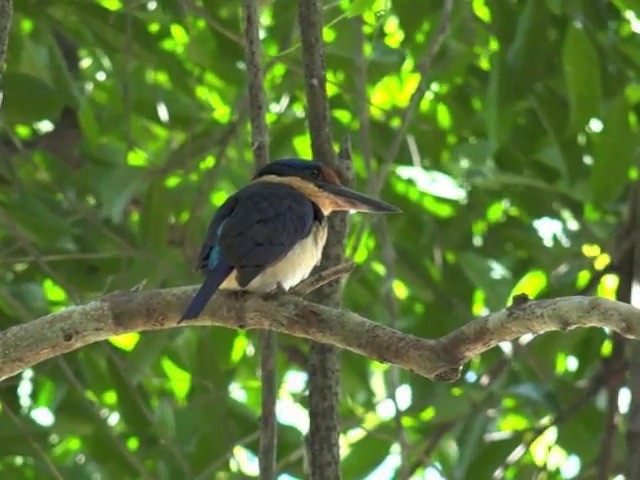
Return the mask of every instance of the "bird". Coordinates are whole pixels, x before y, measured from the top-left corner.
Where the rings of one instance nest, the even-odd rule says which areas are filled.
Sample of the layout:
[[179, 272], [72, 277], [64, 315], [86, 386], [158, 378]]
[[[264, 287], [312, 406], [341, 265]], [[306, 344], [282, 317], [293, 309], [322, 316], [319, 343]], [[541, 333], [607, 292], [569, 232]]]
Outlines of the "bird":
[[215, 213], [210, 223], [197, 259], [196, 269], [204, 273], [204, 281], [184, 312], [178, 323], [197, 318], [218, 289], [266, 293], [277, 290], [287, 291], [309, 276], [313, 268], [319, 264], [328, 233], [327, 217], [334, 211], [352, 211], [376, 213], [396, 213], [401, 211], [397, 207], [350, 189], [342, 185], [335, 170], [317, 161], [297, 158], [286, 158], [269, 163], [258, 171], [249, 184], [229, 197]]

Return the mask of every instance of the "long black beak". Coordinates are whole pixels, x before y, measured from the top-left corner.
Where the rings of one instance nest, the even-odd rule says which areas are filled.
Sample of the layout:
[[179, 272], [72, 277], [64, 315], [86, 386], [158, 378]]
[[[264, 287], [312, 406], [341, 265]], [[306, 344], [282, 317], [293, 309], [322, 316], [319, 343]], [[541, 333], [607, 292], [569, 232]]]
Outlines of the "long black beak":
[[398, 208], [385, 202], [373, 198], [340, 185], [325, 183], [320, 187], [325, 191], [331, 194], [337, 205], [333, 208], [337, 210], [349, 210], [374, 213], [401, 213], [402, 211]]

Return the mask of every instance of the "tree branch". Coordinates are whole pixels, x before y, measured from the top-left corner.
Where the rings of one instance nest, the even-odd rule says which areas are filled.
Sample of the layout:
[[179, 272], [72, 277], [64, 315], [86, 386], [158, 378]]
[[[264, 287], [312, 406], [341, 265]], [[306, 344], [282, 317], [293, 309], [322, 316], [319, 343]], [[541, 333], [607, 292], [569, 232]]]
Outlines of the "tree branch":
[[[264, 74], [261, 57], [262, 51], [259, 32], [260, 22], [258, 4], [257, 0], [243, 0], [243, 8], [244, 30], [246, 41], [245, 50], [251, 123], [252, 143], [252, 149], [256, 171], [267, 165], [269, 158], [269, 139], [266, 115], [266, 95], [264, 87]], [[261, 401], [259, 463], [261, 480], [276, 480], [277, 432], [276, 404], [278, 391], [276, 364], [277, 348], [277, 338], [275, 332], [268, 330], [260, 330]]]
[[[502, 342], [512, 340], [528, 333], [538, 334], [556, 330], [568, 330], [578, 327], [606, 327], [628, 338], [640, 339], [640, 310], [626, 304], [596, 297], [576, 296], [534, 301], [502, 310], [472, 321], [438, 340], [421, 339], [378, 324], [349, 311], [331, 308], [290, 296], [283, 296], [244, 294], [238, 299], [238, 293], [219, 292], [200, 317], [188, 325], [209, 326], [213, 325], [239, 329], [267, 328], [347, 349], [379, 361], [395, 364], [424, 377], [436, 379]], [[115, 292], [83, 306], [72, 307], [0, 332], [0, 381], [36, 364], [121, 333], [174, 328], [186, 306], [197, 290], [196, 286], [134, 292]]]
[[2, 74], [4, 70], [5, 58], [7, 50], [10, 31], [13, 13], [13, 0], [0, 0], [0, 79], [2, 78]]
[[246, 41], [245, 49], [248, 77], [248, 88], [251, 119], [252, 143], [252, 149], [257, 170], [266, 165], [269, 160], [269, 141], [266, 117], [266, 96], [263, 84], [264, 80], [264, 72], [261, 59], [261, 46], [259, 32], [259, 16], [257, 0], [244, 0], [243, 5]]
[[298, 5], [302, 47], [302, 55], [304, 67], [305, 86], [307, 102], [307, 118], [311, 135], [312, 150], [316, 160], [321, 161], [334, 169], [337, 165], [336, 157], [333, 147], [333, 142], [330, 129], [330, 118], [329, 107], [326, 92], [325, 57], [322, 36], [323, 21], [321, 6], [319, 0], [299, 0]]
[[349, 261], [327, 269], [315, 275], [304, 280], [293, 288], [290, 293], [300, 296], [304, 296], [334, 280], [335, 280], [352, 272], [355, 268], [355, 262]]
[[[631, 187], [628, 201], [627, 216], [621, 223], [618, 234], [615, 239], [614, 260], [618, 267], [620, 282], [617, 292], [617, 299], [636, 308], [640, 306], [640, 298], [638, 294], [637, 283], [640, 278], [640, 241], [637, 232], [640, 227], [640, 182], [636, 181]], [[640, 450], [640, 375], [637, 370], [640, 365], [640, 348], [637, 343], [631, 344], [627, 350], [622, 339], [614, 337], [614, 350], [611, 355], [624, 356], [622, 350], [626, 349], [629, 362], [627, 373], [627, 384], [631, 392], [631, 400], [626, 418], [626, 469], [627, 478], [634, 479], [640, 477], [640, 466], [637, 461]], [[610, 421], [605, 426], [605, 433], [601, 450], [600, 461], [598, 465], [599, 474], [607, 474], [611, 460], [610, 455], [607, 451], [606, 442], [615, 441], [606, 439], [608, 435], [615, 435], [615, 430], [611, 430], [612, 425]], [[614, 392], [610, 390], [609, 400], [612, 410], [617, 404], [617, 398], [611, 398]], [[619, 385], [624, 382], [620, 380]]]
[[[321, 341], [310, 345], [308, 369], [309, 383], [308, 403], [310, 422], [306, 445], [309, 459], [309, 478], [313, 480], [329, 479], [336, 480], [341, 479], [339, 435], [340, 362], [341, 358], [340, 351], [333, 346]], [[298, 0], [298, 23], [300, 27], [307, 107], [306, 112], [310, 132], [312, 153], [315, 159], [337, 170], [344, 184], [349, 186], [351, 182], [350, 172], [351, 156], [348, 141], [341, 150], [340, 163], [334, 152], [330, 123], [330, 114], [326, 88], [325, 54], [322, 35], [323, 25], [322, 6], [320, 0]], [[333, 267], [344, 262], [345, 242], [348, 226], [345, 213], [334, 213], [329, 220], [329, 236], [322, 253], [321, 268]], [[311, 298], [331, 307], [340, 307], [342, 294], [342, 284], [338, 282], [326, 284], [315, 291]]]

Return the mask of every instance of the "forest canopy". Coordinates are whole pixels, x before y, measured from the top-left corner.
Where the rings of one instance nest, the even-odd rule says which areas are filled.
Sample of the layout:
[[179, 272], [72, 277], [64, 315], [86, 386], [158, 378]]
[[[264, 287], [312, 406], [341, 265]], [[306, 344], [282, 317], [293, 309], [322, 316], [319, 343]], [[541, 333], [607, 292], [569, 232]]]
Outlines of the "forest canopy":
[[[465, 1], [343, 0], [321, 2], [330, 121], [336, 151], [344, 137], [350, 138], [355, 187], [400, 207], [404, 213], [381, 220], [351, 214], [345, 256], [357, 265], [344, 286], [343, 307], [366, 318], [420, 338], [437, 339], [483, 315], [506, 308], [518, 293], [535, 300], [589, 294], [638, 306], [631, 290], [636, 274], [640, 98], [640, 3], [632, 0], [471, 0]], [[241, 1], [181, 0], [20, 0], [15, 3], [1, 83], [0, 130], [0, 330], [118, 291], [178, 287], [201, 282], [192, 265], [212, 215], [228, 196], [249, 182], [254, 171]], [[442, 383], [348, 351], [342, 353], [340, 408], [341, 469], [344, 479], [434, 478], [632, 478], [640, 446], [640, 350], [636, 343], [601, 327], [519, 337], [470, 360], [455, 383]], [[256, 476], [261, 405], [258, 333], [251, 330], [196, 327], [119, 335], [38, 365], [0, 383], [0, 476], [4, 478], [243, 478]], [[297, 1], [258, 1], [271, 158], [312, 158]], [[304, 440], [308, 430], [308, 341], [278, 334], [277, 469], [282, 478], [304, 478]]]

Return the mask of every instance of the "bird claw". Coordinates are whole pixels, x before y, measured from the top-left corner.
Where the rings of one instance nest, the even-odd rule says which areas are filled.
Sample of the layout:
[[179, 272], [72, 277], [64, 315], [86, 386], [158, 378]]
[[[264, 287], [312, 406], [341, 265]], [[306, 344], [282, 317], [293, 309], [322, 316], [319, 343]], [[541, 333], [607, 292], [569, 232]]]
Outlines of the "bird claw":
[[287, 289], [279, 282], [278, 282], [275, 287], [271, 290], [265, 293], [264, 294], [264, 298], [269, 299], [273, 299], [277, 298], [282, 295], [287, 294]]
[[246, 297], [247, 292], [243, 290], [233, 290], [230, 292], [234, 300], [237, 302], [241, 301], [243, 298], [247, 298]]

